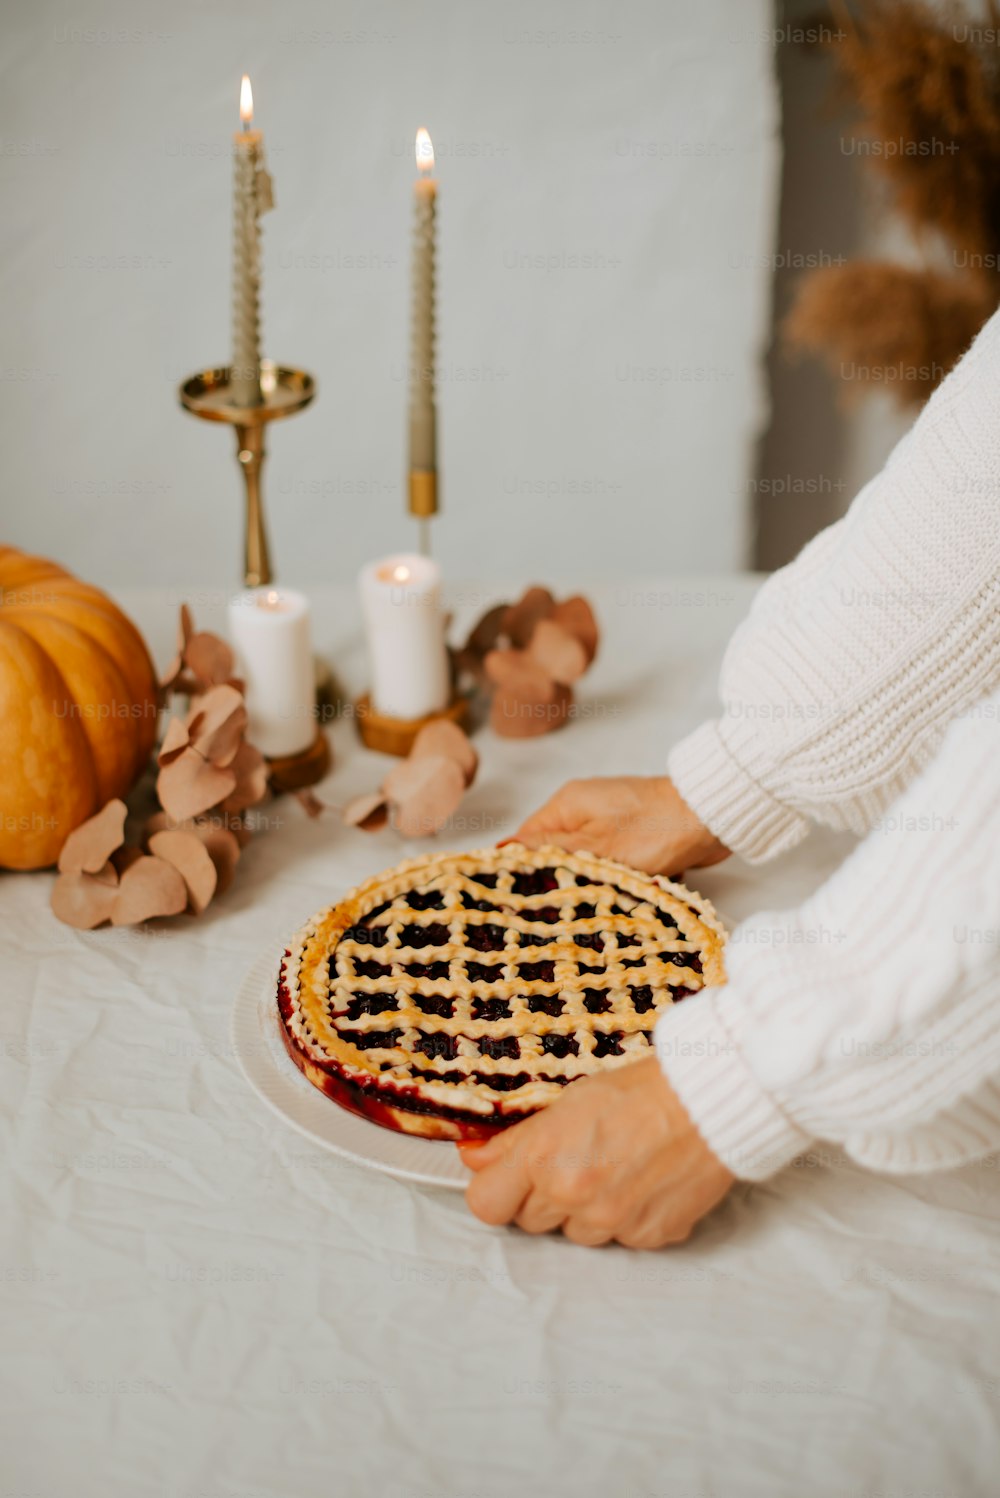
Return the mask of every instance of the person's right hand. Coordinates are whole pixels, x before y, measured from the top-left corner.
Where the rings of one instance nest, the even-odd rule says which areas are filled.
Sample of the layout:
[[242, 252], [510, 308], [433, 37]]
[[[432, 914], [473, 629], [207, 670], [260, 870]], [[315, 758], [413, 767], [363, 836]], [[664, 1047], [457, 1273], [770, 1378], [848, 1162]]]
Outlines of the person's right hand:
[[676, 875], [691, 867], [704, 867], [722, 861], [731, 851], [704, 826], [667, 777], [608, 777], [569, 781], [546, 804], [524, 822], [513, 839], [535, 849], [551, 845], [570, 851], [579, 850], [614, 859], [650, 873]]

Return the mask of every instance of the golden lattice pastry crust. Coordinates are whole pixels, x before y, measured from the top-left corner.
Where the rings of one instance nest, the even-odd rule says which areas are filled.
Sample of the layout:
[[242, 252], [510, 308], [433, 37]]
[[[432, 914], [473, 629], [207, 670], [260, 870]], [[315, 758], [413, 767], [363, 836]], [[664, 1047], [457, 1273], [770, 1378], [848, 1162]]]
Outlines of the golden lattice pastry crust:
[[305, 925], [294, 937], [281, 967], [279, 1005], [287, 1048], [310, 1081], [346, 1106], [390, 1127], [435, 1138], [479, 1137], [553, 1102], [567, 1083], [605, 1067], [626, 1064], [650, 1053], [653, 1028], [664, 1008], [703, 987], [724, 982], [724, 930], [709, 902], [680, 885], [594, 856], [551, 848], [536, 851], [516, 845], [409, 860], [365, 883]]

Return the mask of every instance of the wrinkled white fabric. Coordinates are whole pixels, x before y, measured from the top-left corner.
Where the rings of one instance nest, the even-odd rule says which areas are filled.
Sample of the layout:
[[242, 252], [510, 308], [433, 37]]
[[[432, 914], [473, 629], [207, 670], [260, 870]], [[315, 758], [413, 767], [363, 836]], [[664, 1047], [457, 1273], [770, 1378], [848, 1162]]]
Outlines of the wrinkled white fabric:
[[[259, 948], [278, 945], [307, 914], [406, 851], [389, 833], [370, 838], [280, 801], [245, 854], [232, 889], [203, 917], [144, 931], [76, 933], [56, 923], [47, 906], [51, 876], [0, 876], [0, 1158], [0, 1364], [0, 1493], [9, 1498], [603, 1498], [763, 1498], [990, 1494], [1000, 1459], [996, 1349], [1000, 1300], [1000, 1189], [996, 1160], [930, 1179], [890, 1179], [859, 1172], [836, 1151], [816, 1151], [764, 1187], [740, 1187], [687, 1247], [647, 1256], [488, 1229], [468, 1217], [462, 1198], [402, 1184], [342, 1162], [282, 1126], [246, 1087], [229, 1047], [229, 1016], [240, 977]], [[545, 741], [514, 744], [479, 735], [483, 766], [452, 842], [465, 848], [494, 841], [570, 774], [656, 770], [663, 747], [705, 715], [724, 642], [752, 595], [751, 582], [716, 579], [590, 590], [606, 627], [602, 654], [581, 690], [581, 718]], [[851, 838], [824, 832], [761, 874], [734, 860], [698, 880], [730, 921], [805, 899], [851, 847]], [[354, 693], [365, 685], [352, 594], [314, 594], [317, 641]], [[334, 729], [336, 768], [321, 793], [337, 805], [376, 783], [387, 762], [360, 752], [347, 722]], [[178, 593], [124, 597], [164, 662], [171, 652]], [[196, 596], [197, 623], [219, 626], [222, 611]], [[466, 590], [462, 619], [486, 604]]]

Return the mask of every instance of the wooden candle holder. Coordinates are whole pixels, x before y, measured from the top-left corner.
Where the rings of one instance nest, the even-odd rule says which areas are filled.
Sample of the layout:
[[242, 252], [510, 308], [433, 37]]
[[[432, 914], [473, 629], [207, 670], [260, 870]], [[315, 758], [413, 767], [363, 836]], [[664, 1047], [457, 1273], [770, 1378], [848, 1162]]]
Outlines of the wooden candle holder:
[[433, 721], [446, 720], [465, 728], [468, 721], [469, 705], [466, 697], [457, 694], [443, 710], [412, 720], [400, 719], [381, 714], [374, 709], [369, 694], [365, 694], [356, 702], [356, 720], [360, 738], [368, 749], [403, 757], [409, 754], [416, 736], [424, 726]]
[[270, 784], [273, 791], [277, 794], [305, 789], [319, 782], [328, 772], [331, 762], [331, 752], [329, 742], [322, 729], [317, 729], [316, 737], [309, 747], [298, 754], [268, 759]]

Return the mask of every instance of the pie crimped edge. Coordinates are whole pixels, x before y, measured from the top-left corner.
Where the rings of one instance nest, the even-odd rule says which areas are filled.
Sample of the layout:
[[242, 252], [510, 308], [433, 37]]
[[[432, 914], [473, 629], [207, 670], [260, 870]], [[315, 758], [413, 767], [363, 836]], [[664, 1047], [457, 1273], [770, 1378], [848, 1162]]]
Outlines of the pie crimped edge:
[[[673, 1001], [667, 994], [675, 986], [687, 993], [726, 982], [723, 954], [726, 932], [709, 900], [680, 884], [589, 853], [508, 845], [467, 852], [434, 854], [407, 860], [359, 885], [337, 904], [322, 910], [296, 932], [281, 965], [277, 994], [282, 1037], [291, 1058], [311, 1083], [342, 1105], [389, 1128], [430, 1138], [481, 1139], [553, 1102], [566, 1085], [537, 1076], [511, 1093], [474, 1078], [538, 1072], [575, 1078], [649, 1055], [648, 1029]], [[363, 977], [353, 971], [353, 932], [375, 910], [428, 889], [443, 892], [445, 909], [390, 909], [388, 944], [366, 949], [378, 960], [402, 954], [390, 977]], [[401, 1028], [412, 1049], [362, 1050], [340, 1032], [332, 1020], [333, 999], [388, 991], [396, 997], [399, 1009], [353, 1019], [352, 1026], [361, 1032]], [[487, 965], [506, 969], [504, 978], [485, 987], [465, 976], [465, 963], [482, 955], [455, 939], [454, 919], [460, 919], [463, 933], [477, 925], [502, 926], [506, 945]], [[428, 966], [427, 949], [393, 944], [402, 924], [448, 925], [449, 942], [432, 948], [434, 962], [449, 966], [449, 979], [410, 976], [409, 965]], [[559, 994], [561, 1014], [530, 1013], [522, 1002], [504, 1019], [471, 1019], [471, 1006], [483, 992], [503, 1000]], [[431, 1032], [455, 1037], [459, 1054], [414, 1068], [412, 1040]], [[509, 910], [482, 912], [461, 906], [461, 894], [479, 875], [498, 876], [494, 894]], [[655, 1013], [650, 1017], [628, 1012], [615, 996], [650, 978], [657, 982]], [[594, 955], [577, 937], [616, 938], [603, 974], [578, 971], [583, 954]], [[517, 876], [547, 869], [556, 873], [558, 889], [519, 895], [509, 887]], [[647, 949], [696, 956], [701, 967], [646, 968]], [[510, 1061], [478, 1053], [476, 1043], [484, 1039], [517, 1038], [520, 1055]], [[554, 933], [543, 945], [531, 912], [553, 906], [570, 906], [571, 915], [549, 925]], [[540, 1051], [546, 1034], [573, 1036], [580, 1049], [575, 1056], [558, 1058]], [[430, 995], [454, 999], [461, 1011], [450, 1019], [427, 1014], [415, 1006]], [[583, 992], [606, 989], [613, 1013], [596, 1015], [583, 1008]], [[554, 964], [554, 979], [523, 978], [516, 972], [518, 953], [522, 964]], [[595, 1057], [596, 1036], [621, 1032], [622, 1053]], [[638, 938], [643, 968], [637, 971], [635, 945], [618, 949], [618, 933]], [[519, 948], [511, 937], [533, 926], [534, 951]], [[610, 913], [617, 894], [636, 901], [625, 916]], [[598, 901], [588, 901], [581, 877], [603, 890]], [[679, 928], [673, 940], [664, 935], [663, 914]], [[577, 919], [576, 906], [595, 903], [594, 915]], [[437, 1080], [441, 1071], [467, 1081]], [[345, 954], [351, 971], [339, 974]], [[340, 981], [330, 978], [334, 958]]]

